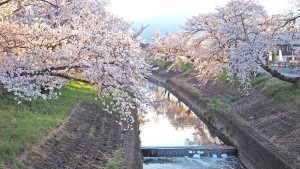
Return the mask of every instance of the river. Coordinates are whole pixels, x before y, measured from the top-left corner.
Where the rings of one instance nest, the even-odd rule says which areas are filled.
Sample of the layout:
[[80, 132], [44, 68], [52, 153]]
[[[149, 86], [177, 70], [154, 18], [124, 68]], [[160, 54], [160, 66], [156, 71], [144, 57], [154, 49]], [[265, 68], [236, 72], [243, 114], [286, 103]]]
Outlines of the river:
[[[152, 110], [145, 112], [139, 113], [139, 123], [140, 131], [141, 147], [192, 147], [207, 146], [211, 147], [218, 146], [226, 146], [214, 133], [210, 131], [208, 127], [196, 116], [194, 112], [174, 95], [162, 86], [148, 81], [145, 81], [143, 86], [151, 91], [153, 100]], [[206, 157], [197, 154], [190, 157], [185, 156], [181, 157], [144, 157], [143, 167], [146, 169], [218, 169], [235, 169], [242, 168], [236, 156], [228, 156], [225, 154], [220, 157], [214, 155]]]

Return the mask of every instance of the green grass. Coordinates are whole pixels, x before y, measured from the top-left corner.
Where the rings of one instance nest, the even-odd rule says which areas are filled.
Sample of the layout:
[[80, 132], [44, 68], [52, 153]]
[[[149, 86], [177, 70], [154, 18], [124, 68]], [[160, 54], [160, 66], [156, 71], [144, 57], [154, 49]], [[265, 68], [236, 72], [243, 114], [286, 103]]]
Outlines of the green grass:
[[164, 68], [171, 64], [171, 62], [163, 60], [158, 60], [156, 61], [159, 65], [159, 66]]
[[106, 167], [104, 168], [109, 169], [117, 169], [121, 166], [119, 166], [121, 161], [123, 158], [123, 149], [121, 148], [119, 148], [114, 154], [112, 158], [110, 159], [109, 160], [109, 161]]
[[[148, 61], [149, 61], [157, 63], [160, 68], [165, 68], [170, 65], [172, 64], [172, 62], [163, 60], [164, 59], [153, 59], [149, 58], [145, 60]], [[193, 64], [191, 63], [181, 63], [175, 66], [178, 67], [180, 70], [185, 71], [193, 70], [194, 68]]]
[[211, 120], [212, 120], [214, 112], [217, 110], [221, 110], [227, 112], [231, 111], [230, 110], [230, 105], [235, 102], [239, 100], [239, 97], [231, 97], [227, 99], [224, 99], [214, 98], [210, 100], [207, 106], [208, 108], [208, 119]]
[[52, 130], [60, 126], [65, 118], [78, 101], [83, 101], [96, 104], [102, 107], [102, 101], [96, 101], [97, 93], [96, 89], [83, 83], [72, 81], [60, 90], [61, 95], [58, 99], [46, 101], [39, 99], [29, 102], [25, 102], [19, 105], [15, 102], [13, 94], [7, 93], [0, 95], [0, 168], [6, 162], [13, 163], [14, 159], [24, 151], [29, 149]]
[[172, 62], [163, 60], [164, 59], [155, 59], [149, 58], [145, 60], [148, 61], [157, 63], [160, 68], [165, 68], [171, 64], [172, 64]]
[[268, 77], [264, 76], [255, 76], [257, 77], [252, 77], [250, 81], [250, 84], [253, 86], [255, 86], [268, 79]]
[[195, 69], [194, 68], [193, 64], [191, 63], [181, 63], [179, 66], [179, 68], [183, 71], [187, 71]]
[[266, 88], [265, 94], [270, 97], [281, 101], [299, 103], [300, 101], [300, 88], [295, 86], [294, 84], [286, 82], [280, 82], [282, 83], [278, 83], [271, 86], [267, 89]]
[[[251, 86], [255, 86], [259, 84], [265, 80], [269, 78], [265, 76], [254, 76], [256, 77], [252, 77], [251, 76], [250, 81]], [[228, 80], [227, 73], [225, 70], [224, 72], [219, 75], [218, 78], [218, 79], [227, 84], [228, 84], [231, 82]], [[233, 86], [237, 87], [238, 86], [240, 85], [239, 79], [236, 77], [234, 77], [233, 82]]]
[[[230, 79], [229, 81], [227, 73], [228, 72], [224, 71], [216, 77], [218, 78], [218, 79], [223, 82], [227, 84], [231, 83], [230, 82]], [[235, 76], [234, 83], [234, 84], [238, 82], [238, 80]]]

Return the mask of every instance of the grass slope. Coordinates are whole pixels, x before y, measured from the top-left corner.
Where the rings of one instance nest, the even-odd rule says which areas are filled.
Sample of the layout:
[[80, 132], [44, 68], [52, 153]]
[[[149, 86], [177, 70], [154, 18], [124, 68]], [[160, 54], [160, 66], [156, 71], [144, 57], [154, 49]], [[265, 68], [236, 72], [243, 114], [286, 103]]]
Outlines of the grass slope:
[[32, 146], [45, 136], [52, 130], [60, 126], [66, 116], [67, 116], [78, 101], [83, 101], [96, 104], [101, 106], [102, 101], [96, 101], [97, 94], [97, 90], [80, 82], [71, 82], [60, 90], [61, 96], [55, 100], [46, 101], [38, 99], [31, 102], [25, 102], [19, 105], [17, 103], [13, 98], [15, 97], [12, 94], [8, 93], [0, 95], [0, 168], [7, 162], [12, 163], [16, 157], [26, 150], [30, 149]]
[[300, 88], [291, 83], [285, 82], [281, 82], [279, 83], [273, 84], [273, 85], [269, 87], [266, 91], [264, 91], [266, 95], [270, 97], [271, 98], [281, 101], [285, 102], [289, 102], [297, 104], [300, 102]]

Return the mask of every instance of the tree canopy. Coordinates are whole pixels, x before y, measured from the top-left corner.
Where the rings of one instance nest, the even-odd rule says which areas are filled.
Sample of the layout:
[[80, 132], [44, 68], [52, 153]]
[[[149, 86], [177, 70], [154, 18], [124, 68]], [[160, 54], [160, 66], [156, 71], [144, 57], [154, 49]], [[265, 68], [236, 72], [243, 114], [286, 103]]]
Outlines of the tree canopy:
[[[229, 2], [223, 7], [216, 8], [215, 12], [200, 14], [189, 19], [185, 24], [182, 32], [175, 34], [168, 34], [163, 38], [156, 32], [153, 36], [153, 41], [149, 50], [152, 57], [163, 58], [174, 62], [175, 64], [183, 61], [193, 63], [198, 72], [199, 79], [204, 83], [215, 78], [221, 72], [225, 70], [227, 71], [229, 79], [232, 80], [236, 77], [241, 81], [243, 91], [247, 92], [250, 87], [249, 81], [251, 76], [255, 75], [262, 67], [273, 75], [280, 79], [295, 83], [299, 83], [300, 79], [285, 77], [279, 73], [271, 69], [267, 65], [267, 55], [271, 50], [276, 50], [279, 44], [287, 44], [293, 46], [300, 45], [300, 40], [299, 31], [294, 22], [300, 15], [290, 15], [292, 14], [268, 16], [264, 8], [254, 0], [234, 0]], [[299, 11], [299, 1], [293, 1], [294, 11]], [[294, 48], [296, 53], [298, 49]]]
[[61, 88], [66, 82], [66, 80], [77, 80], [96, 85], [99, 89], [101, 95], [108, 94], [113, 98], [117, 109], [123, 114], [123, 118], [129, 118], [133, 121], [129, 111], [138, 102], [142, 101], [145, 97], [145, 93], [138, 83], [148, 72], [148, 66], [145, 62], [136, 33], [130, 29], [130, 23], [122, 19], [115, 16], [106, 10], [108, 0], [6, 0], [0, 2], [0, 81], [9, 92], [13, 92], [19, 100], [29, 100], [37, 98], [50, 99], [58, 97], [57, 89]]

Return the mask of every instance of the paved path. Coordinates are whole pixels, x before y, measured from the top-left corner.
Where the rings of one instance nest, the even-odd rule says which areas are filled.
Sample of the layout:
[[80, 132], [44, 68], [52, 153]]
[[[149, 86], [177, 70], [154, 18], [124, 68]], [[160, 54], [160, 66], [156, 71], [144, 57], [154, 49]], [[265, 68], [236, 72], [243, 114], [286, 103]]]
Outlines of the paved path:
[[276, 70], [286, 76], [291, 77], [300, 77], [300, 70], [298, 69], [299, 70], [295, 70], [288, 68], [274, 67], [271, 68], [275, 70]]

